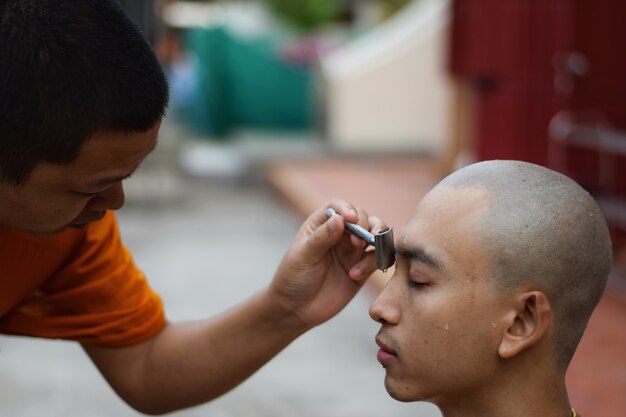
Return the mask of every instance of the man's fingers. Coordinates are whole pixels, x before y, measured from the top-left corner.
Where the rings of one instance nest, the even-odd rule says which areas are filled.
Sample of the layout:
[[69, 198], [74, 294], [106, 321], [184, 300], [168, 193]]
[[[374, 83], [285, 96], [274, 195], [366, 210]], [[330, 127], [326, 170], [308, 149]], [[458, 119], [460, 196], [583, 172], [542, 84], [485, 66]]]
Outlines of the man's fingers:
[[[337, 199], [331, 199], [319, 209], [310, 216], [308, 223], [310, 244], [305, 245], [306, 249], [305, 255], [309, 261], [317, 261], [329, 250], [334, 247], [339, 251], [341, 257], [346, 256], [356, 249], [363, 249], [371, 242], [366, 242], [360, 237], [346, 231], [345, 222], [354, 223], [375, 235], [388, 226], [377, 216], [369, 216], [365, 210], [355, 208], [345, 200]], [[349, 268], [353, 274], [352, 278], [357, 281], [367, 278], [376, 268], [374, 251], [373, 253], [364, 255], [363, 260]], [[327, 208], [332, 208], [336, 213], [329, 218], [327, 212]], [[340, 242], [341, 236], [349, 233], [346, 239]]]
[[311, 226], [314, 230], [326, 222], [328, 218], [326, 211], [330, 207], [347, 221], [352, 222], [358, 222], [358, 215], [356, 209], [350, 204], [344, 200], [335, 198], [330, 200], [312, 214], [309, 219], [311, 222]]
[[329, 202], [329, 207], [335, 209], [335, 211], [341, 215], [346, 221], [354, 223], [358, 222], [360, 216], [356, 208], [347, 202], [343, 200], [338, 199], [334, 199]]
[[379, 233], [383, 230], [387, 228], [387, 224], [384, 222], [379, 217], [375, 216], [370, 216], [369, 219], [369, 224], [371, 232], [371, 233], [375, 235]]
[[322, 258], [326, 253], [329, 250], [340, 240], [343, 235], [344, 228], [344, 224], [339, 215], [335, 214], [330, 217], [331, 218], [326, 217], [326, 221], [314, 230], [312, 234], [307, 238], [308, 242], [304, 245], [303, 258], [310, 262], [315, 262]]
[[[377, 268], [376, 255], [374, 250], [367, 250], [364, 254], [361, 260], [350, 268], [349, 273], [350, 278], [356, 282], [362, 285], [367, 279]], [[387, 228], [386, 223], [376, 216], [370, 216], [367, 218], [367, 222], [363, 220], [367, 214], [365, 211], [359, 211], [359, 216], [362, 222], [359, 225], [369, 230], [374, 235]]]
[[349, 277], [358, 284], [362, 285], [377, 268], [375, 252], [373, 251], [366, 251], [361, 260], [351, 267], [348, 273]]

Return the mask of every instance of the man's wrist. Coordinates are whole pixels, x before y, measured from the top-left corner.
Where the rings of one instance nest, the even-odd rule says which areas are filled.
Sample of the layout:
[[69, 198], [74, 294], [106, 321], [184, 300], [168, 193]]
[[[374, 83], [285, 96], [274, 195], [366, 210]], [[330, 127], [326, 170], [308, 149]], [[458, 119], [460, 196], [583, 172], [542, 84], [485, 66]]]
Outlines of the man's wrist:
[[314, 326], [308, 323], [299, 316], [291, 301], [286, 299], [285, 297], [278, 293], [270, 286], [259, 292], [256, 297], [263, 311], [262, 316], [264, 322], [271, 326], [271, 331], [283, 331], [287, 334], [291, 335], [294, 339], [309, 330]]

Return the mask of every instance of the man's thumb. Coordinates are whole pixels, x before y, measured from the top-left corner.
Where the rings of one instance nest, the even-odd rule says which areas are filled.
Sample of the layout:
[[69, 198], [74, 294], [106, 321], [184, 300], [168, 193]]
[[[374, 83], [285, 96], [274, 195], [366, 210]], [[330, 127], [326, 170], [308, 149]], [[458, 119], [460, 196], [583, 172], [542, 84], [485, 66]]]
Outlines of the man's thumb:
[[303, 253], [304, 257], [310, 261], [317, 261], [323, 257], [327, 251], [331, 249], [339, 240], [342, 236], [344, 229], [344, 225], [342, 220], [339, 215], [334, 214], [323, 224], [312, 233], [307, 240]]

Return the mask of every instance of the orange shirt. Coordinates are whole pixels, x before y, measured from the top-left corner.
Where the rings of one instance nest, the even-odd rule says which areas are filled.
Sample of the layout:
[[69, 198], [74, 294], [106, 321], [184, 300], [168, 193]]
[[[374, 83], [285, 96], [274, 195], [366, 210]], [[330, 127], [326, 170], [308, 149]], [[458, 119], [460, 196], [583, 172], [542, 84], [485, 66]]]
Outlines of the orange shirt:
[[145, 340], [159, 332], [166, 323], [161, 299], [148, 285], [143, 274], [135, 265], [129, 252], [121, 242], [116, 219], [112, 212], [108, 212], [102, 220], [91, 223], [82, 229], [69, 229], [50, 237], [38, 237], [0, 225], [0, 333], [75, 340], [85, 344], [116, 347], [132, 345]]

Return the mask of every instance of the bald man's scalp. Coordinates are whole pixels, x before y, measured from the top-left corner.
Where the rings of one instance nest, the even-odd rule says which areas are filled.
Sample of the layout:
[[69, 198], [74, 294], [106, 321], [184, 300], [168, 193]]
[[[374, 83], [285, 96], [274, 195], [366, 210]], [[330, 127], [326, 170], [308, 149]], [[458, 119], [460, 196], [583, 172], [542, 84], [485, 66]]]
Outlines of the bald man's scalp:
[[479, 242], [490, 262], [491, 282], [496, 289], [502, 290], [531, 285], [546, 293], [555, 314], [555, 341], [559, 366], [566, 367], [571, 359], [588, 321], [605, 288], [611, 265], [612, 251], [610, 237], [604, 216], [592, 196], [570, 178], [541, 166], [518, 161], [488, 161], [471, 165], [452, 174], [439, 183], [438, 187], [485, 189], [490, 194], [489, 204], [481, 219]]

